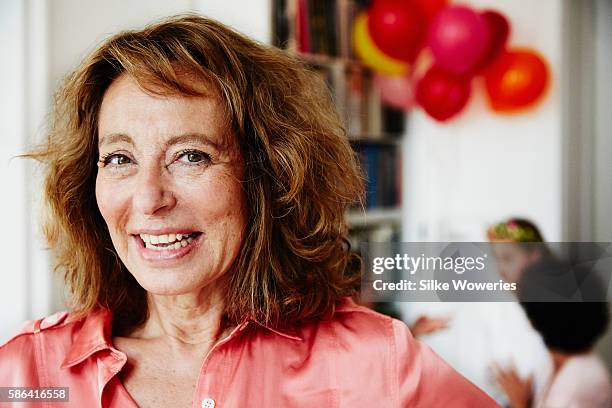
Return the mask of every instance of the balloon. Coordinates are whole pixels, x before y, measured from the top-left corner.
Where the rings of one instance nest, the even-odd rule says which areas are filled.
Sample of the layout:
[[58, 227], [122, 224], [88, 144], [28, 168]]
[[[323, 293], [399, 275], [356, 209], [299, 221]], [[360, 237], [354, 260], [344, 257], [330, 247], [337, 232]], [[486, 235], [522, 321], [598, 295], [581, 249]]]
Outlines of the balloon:
[[414, 2], [421, 11], [427, 22], [427, 23], [431, 22], [438, 12], [446, 6], [449, 0], [414, 0]]
[[406, 73], [408, 69], [408, 64], [402, 61], [390, 57], [386, 55], [375, 46], [368, 32], [367, 23], [368, 18], [367, 13], [363, 12], [356, 17], [353, 27], [353, 47], [358, 57], [362, 60], [363, 64], [381, 73], [392, 75], [400, 75]]
[[426, 22], [420, 10], [412, 1], [400, 0], [375, 0], [368, 11], [368, 30], [374, 42], [381, 51], [394, 58], [408, 62], [413, 62], [422, 46], [426, 31]]
[[491, 107], [497, 112], [511, 112], [535, 103], [544, 92], [549, 82], [549, 68], [544, 58], [534, 51], [529, 49], [514, 49], [502, 53], [490, 66], [484, 73], [485, 85]]
[[439, 121], [445, 121], [457, 114], [465, 107], [469, 99], [471, 92], [470, 80], [465, 78], [459, 77], [449, 73], [438, 67], [432, 66], [425, 74], [416, 85], [416, 101], [430, 116]]
[[389, 105], [397, 108], [406, 110], [412, 107], [414, 98], [413, 82], [410, 75], [394, 76], [389, 76], [376, 74], [374, 77], [374, 83], [377, 89], [380, 91], [381, 99]]
[[457, 75], [471, 75], [486, 54], [490, 40], [489, 29], [486, 18], [466, 6], [448, 6], [439, 12], [430, 25], [427, 41], [437, 66]]
[[485, 68], [503, 51], [508, 40], [510, 32], [510, 25], [508, 19], [502, 14], [494, 10], [485, 10], [482, 14], [488, 25], [490, 34], [486, 52], [485, 53], [483, 59], [478, 65], [478, 70]]

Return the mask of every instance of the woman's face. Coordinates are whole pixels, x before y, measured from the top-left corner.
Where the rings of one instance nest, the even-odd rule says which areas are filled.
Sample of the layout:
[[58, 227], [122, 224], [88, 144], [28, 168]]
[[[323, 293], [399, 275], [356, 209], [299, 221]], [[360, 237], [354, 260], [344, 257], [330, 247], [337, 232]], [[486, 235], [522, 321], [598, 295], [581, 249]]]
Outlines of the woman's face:
[[241, 188], [242, 162], [236, 146], [224, 146], [223, 141], [226, 130], [219, 101], [216, 97], [153, 96], [142, 91], [131, 77], [123, 74], [113, 82], [105, 93], [99, 114], [99, 146], [100, 160], [96, 183], [96, 198], [99, 209], [108, 227], [113, 244], [121, 260], [144, 289], [153, 294], [176, 295], [197, 291], [214, 282], [230, 268], [241, 247], [246, 225], [245, 199]]

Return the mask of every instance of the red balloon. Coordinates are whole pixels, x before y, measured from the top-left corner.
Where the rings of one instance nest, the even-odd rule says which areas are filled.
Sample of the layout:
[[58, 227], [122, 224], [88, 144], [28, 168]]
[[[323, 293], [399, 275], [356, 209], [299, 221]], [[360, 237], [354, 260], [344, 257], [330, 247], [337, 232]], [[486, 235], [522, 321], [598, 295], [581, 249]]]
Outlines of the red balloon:
[[449, 0], [414, 0], [415, 4], [419, 7], [423, 15], [428, 23], [431, 22], [438, 12], [446, 6]]
[[494, 10], [485, 10], [482, 14], [488, 24], [489, 30], [489, 41], [487, 45], [487, 50], [484, 55], [483, 59], [479, 64], [479, 70], [485, 68], [504, 50], [510, 34], [510, 25], [508, 19], [502, 14]]
[[413, 62], [422, 46], [426, 31], [426, 23], [421, 11], [412, 1], [400, 0], [375, 0], [368, 12], [368, 29], [374, 43], [387, 55], [403, 61]]
[[457, 75], [469, 75], [473, 73], [486, 54], [490, 40], [489, 26], [485, 17], [470, 8], [463, 6], [449, 6], [440, 11], [430, 25], [427, 41], [437, 66]]
[[469, 99], [471, 92], [470, 80], [453, 75], [438, 67], [432, 66], [418, 82], [416, 89], [416, 101], [430, 116], [439, 121], [446, 121], [460, 112], [466, 105]]
[[491, 107], [497, 112], [509, 112], [524, 108], [535, 103], [545, 91], [549, 82], [549, 68], [544, 58], [534, 51], [529, 49], [513, 49], [501, 54], [484, 73], [485, 85]]

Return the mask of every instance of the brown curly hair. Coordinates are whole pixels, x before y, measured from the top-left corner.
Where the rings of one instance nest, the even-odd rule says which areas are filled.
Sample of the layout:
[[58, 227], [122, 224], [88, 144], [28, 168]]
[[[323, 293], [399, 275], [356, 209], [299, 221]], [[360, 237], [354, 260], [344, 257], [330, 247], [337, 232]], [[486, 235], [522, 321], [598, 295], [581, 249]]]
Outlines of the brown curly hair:
[[45, 143], [24, 156], [37, 159], [45, 165], [45, 210], [44, 234], [56, 257], [56, 269], [61, 270], [72, 297], [74, 311], [81, 316], [99, 306], [115, 311], [114, 331], [129, 332], [142, 324], [148, 317], [146, 294], [119, 259], [97, 205], [95, 195], [98, 153], [97, 116], [105, 91], [119, 75], [126, 74], [134, 78], [144, 90], [158, 94], [200, 95], [193, 85], [183, 80], [177, 71], [186, 70], [213, 84], [223, 102], [229, 128], [237, 138], [245, 168], [243, 186], [249, 212], [247, 232], [226, 291], [226, 315], [233, 323], [247, 317], [276, 327], [321, 318], [332, 311], [339, 297], [356, 294], [362, 260], [350, 250], [344, 212], [353, 203], [362, 203], [364, 186], [358, 163], [324, 81], [297, 59], [283, 51], [254, 41], [218, 22], [195, 14], [184, 14], [162, 20], [137, 31], [121, 32], [102, 43], [64, 81], [55, 96], [50, 130]]

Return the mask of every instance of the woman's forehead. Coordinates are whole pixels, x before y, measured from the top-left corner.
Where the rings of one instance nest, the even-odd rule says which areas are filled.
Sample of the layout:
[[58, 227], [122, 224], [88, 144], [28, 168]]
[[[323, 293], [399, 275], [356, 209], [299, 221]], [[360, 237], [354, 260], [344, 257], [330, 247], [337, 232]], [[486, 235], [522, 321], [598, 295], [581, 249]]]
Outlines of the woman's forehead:
[[133, 77], [126, 74], [122, 74], [113, 81], [105, 91], [102, 101], [102, 108], [111, 104], [121, 103], [128, 105], [133, 105], [137, 103], [145, 103], [149, 105], [170, 106], [178, 107], [183, 109], [204, 108], [209, 111], [223, 111], [223, 105], [218, 93], [209, 83], [199, 79], [193, 78], [193, 82], [189, 82], [189, 87], [197, 91], [199, 95], [184, 95], [173, 89], [157, 84], [140, 82]]
[[115, 80], [105, 92], [99, 114], [98, 129], [100, 144], [111, 135], [123, 134], [128, 135], [133, 139], [142, 138], [147, 141], [154, 139], [174, 137], [178, 135], [199, 134], [206, 135], [215, 143], [228, 145], [228, 124], [223, 106], [219, 98], [214, 93], [198, 96], [188, 96], [175, 93], [155, 94], [145, 89], [133, 78], [127, 75], [122, 75]]

